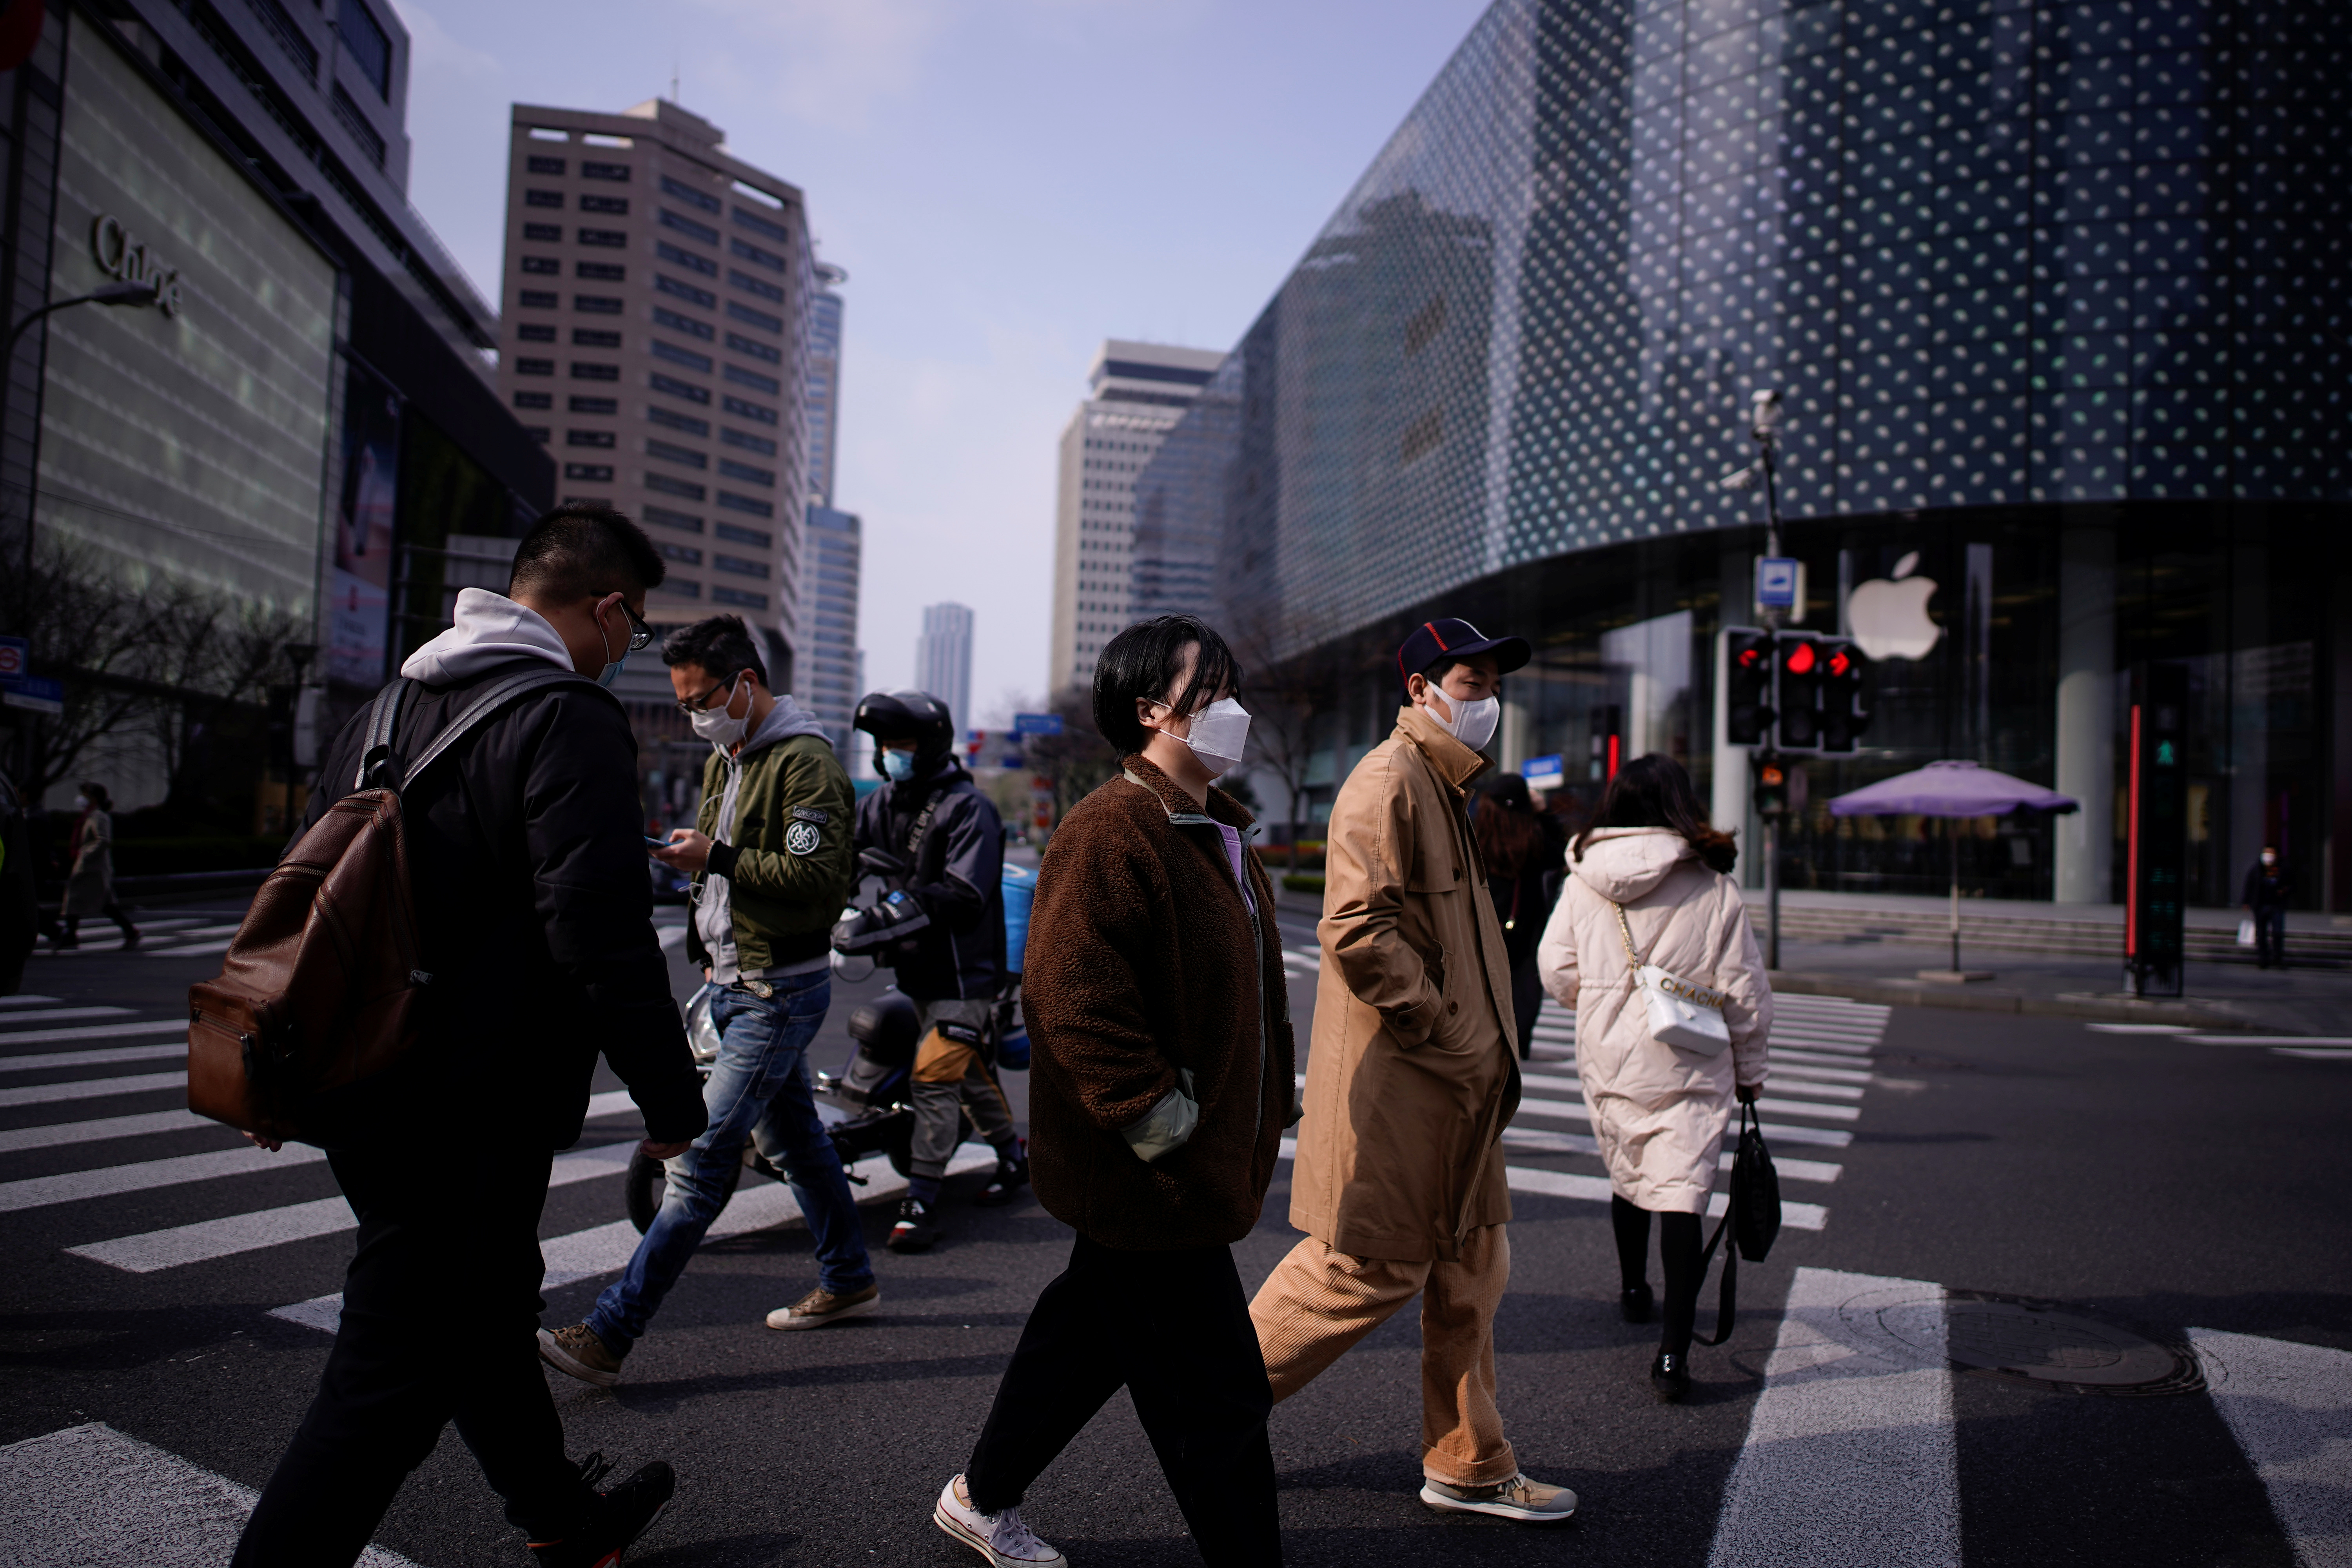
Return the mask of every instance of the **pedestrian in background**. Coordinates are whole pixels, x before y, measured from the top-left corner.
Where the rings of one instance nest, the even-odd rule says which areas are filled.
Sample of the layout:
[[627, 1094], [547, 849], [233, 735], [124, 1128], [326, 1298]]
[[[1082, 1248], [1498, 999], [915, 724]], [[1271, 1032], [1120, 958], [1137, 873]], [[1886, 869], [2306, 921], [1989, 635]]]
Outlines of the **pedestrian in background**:
[[1509, 1279], [1508, 1200], [1500, 1142], [1521, 1092], [1507, 954], [1467, 815], [1467, 784], [1490, 764], [1482, 751], [1497, 726], [1501, 677], [1531, 657], [1524, 638], [1486, 638], [1465, 620], [1427, 622], [1399, 650], [1404, 704], [1391, 736], [1360, 760], [1337, 795], [1328, 822], [1320, 973], [1289, 1220], [1307, 1234], [1265, 1281], [1251, 1306], [1276, 1402], [1296, 1393], [1419, 1293], [1421, 1298], [1423, 1504], [1536, 1523], [1566, 1520], [1578, 1505], [1574, 1492], [1532, 1480], [1521, 1472], [1496, 1407], [1493, 1320]]
[[728, 1201], [747, 1138], [782, 1164], [810, 1229], [819, 1271], [815, 1288], [767, 1317], [770, 1328], [799, 1330], [866, 1314], [880, 1300], [852, 1191], [814, 1102], [803, 1061], [830, 1004], [830, 931], [853, 881], [848, 844], [853, 787], [819, 722], [790, 697], [774, 695], [752, 634], [739, 616], [712, 616], [670, 634], [661, 648], [679, 709], [709, 744], [697, 827], [676, 829], [652, 857], [693, 877], [688, 955], [701, 970], [720, 1049], [702, 1089], [709, 1124], [688, 1149], [667, 1163], [662, 1203], [620, 1279], [603, 1291], [584, 1321], [539, 1333], [541, 1354], [552, 1367], [596, 1386], [609, 1386]]
[[23, 970], [42, 923], [38, 911], [34, 826], [26, 800], [5, 771], [0, 771], [0, 995], [14, 994], [20, 987]]
[[1231, 1247], [1256, 1224], [1293, 1107], [1293, 1045], [1271, 881], [1244, 837], [1255, 831], [1250, 813], [1211, 783], [1240, 764], [1249, 720], [1232, 697], [1242, 675], [1223, 638], [1195, 617], [1170, 615], [1128, 627], [1106, 647], [1095, 668], [1097, 728], [1123, 756], [1122, 773], [1077, 803], [1055, 831], [1042, 861], [1031, 920], [1024, 999], [1033, 1047], [1031, 1105], [1034, 1191], [1045, 1209], [1077, 1231], [1067, 1268], [1044, 1289], [1024, 1328], [966, 1469], [940, 1494], [934, 1522], [1000, 1567], [1065, 1563], [1020, 1521], [1024, 1491], [1121, 1385], [1126, 1387], [1203, 1561], [1251, 1568], [1282, 1561], [1267, 1423], [1272, 1396]]
[[[1609, 1173], [1625, 1321], [1647, 1323], [1656, 1305], [1645, 1277], [1651, 1215], [1658, 1214], [1665, 1295], [1660, 1351], [1649, 1373], [1654, 1391], [1663, 1401], [1680, 1401], [1690, 1386], [1687, 1361], [1701, 1281], [1701, 1226], [1735, 1101], [1752, 1102], [1766, 1078], [1772, 1002], [1767, 973], [1732, 871], [1737, 853], [1731, 836], [1711, 826], [1680, 763], [1653, 753], [1624, 763], [1569, 852], [1570, 879], [1541, 941], [1541, 976], [1549, 994], [1577, 1014], [1577, 1064], [1584, 1099]], [[1635, 971], [1643, 963], [1723, 993], [1730, 1047], [1706, 1056], [1653, 1039]]]
[[2253, 921], [2259, 968], [2285, 968], [2284, 942], [2288, 886], [2274, 846], [2263, 846], [2257, 861], [2249, 869], [2242, 891], [2242, 903]]
[[[640, 607], [666, 570], [652, 542], [618, 511], [582, 503], [547, 513], [518, 544], [509, 596], [469, 586], [457, 595], [455, 624], [402, 664], [410, 689], [392, 744], [394, 776], [488, 684], [551, 664], [583, 677], [530, 689], [491, 716], [401, 795], [424, 972], [418, 1042], [395, 1068], [360, 1080], [364, 1093], [340, 1107], [327, 1160], [359, 1223], [336, 1335], [316, 1396], [249, 1519], [234, 1561], [237, 1568], [337, 1568], [355, 1562], [400, 1487], [453, 1420], [541, 1568], [604, 1568], [640, 1533], [672, 1497], [675, 1475], [658, 1460], [599, 1491], [600, 1462], [572, 1463], [535, 1344], [544, 1265], [537, 1236], [555, 1151], [579, 1142], [599, 1053], [627, 1087], [646, 1121], [645, 1154], [677, 1156], [706, 1125], [701, 1092], [651, 917], [632, 734], [625, 711], [608, 689], [629, 654], [651, 643]], [[331, 747], [303, 823], [313, 826], [357, 778], [373, 710], [362, 710]]]
[[1553, 814], [1535, 812], [1526, 778], [1517, 773], [1503, 773], [1481, 791], [1473, 825], [1508, 957], [1518, 1054], [1523, 1061], [1530, 1058], [1534, 1028], [1544, 995], [1537, 961], [1538, 944], [1561, 885], [1564, 840]]
[[123, 951], [137, 947], [141, 935], [117, 900], [113, 889], [111, 802], [106, 787], [93, 781], [84, 781], [74, 803], [79, 815], [69, 835], [67, 852], [69, 867], [62, 910], [64, 941], [57, 945], [68, 950], [79, 946], [79, 927], [83, 917], [101, 913], [113, 921], [121, 931]]

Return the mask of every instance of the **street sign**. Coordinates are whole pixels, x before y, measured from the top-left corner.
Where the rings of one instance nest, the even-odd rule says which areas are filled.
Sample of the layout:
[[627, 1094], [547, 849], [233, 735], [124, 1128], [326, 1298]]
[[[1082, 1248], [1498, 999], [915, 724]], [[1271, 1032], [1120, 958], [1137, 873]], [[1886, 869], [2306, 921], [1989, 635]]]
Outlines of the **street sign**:
[[1790, 609], [1796, 605], [1798, 598], [1800, 563], [1794, 558], [1778, 557], [1759, 558], [1756, 570], [1756, 601], [1759, 606], [1769, 609]]
[[1559, 788], [1564, 781], [1563, 759], [1559, 753], [1553, 753], [1528, 759], [1521, 766], [1521, 774], [1531, 790], [1549, 790]]
[[0, 681], [9, 680], [26, 675], [29, 666], [29, 643], [27, 639], [15, 637], [0, 636]]
[[1020, 735], [1059, 736], [1065, 732], [1062, 716], [1055, 713], [1023, 713], [1014, 715], [1013, 732]]
[[60, 714], [64, 711], [62, 682], [55, 679], [26, 676], [18, 676], [0, 682], [0, 705], [50, 714]]

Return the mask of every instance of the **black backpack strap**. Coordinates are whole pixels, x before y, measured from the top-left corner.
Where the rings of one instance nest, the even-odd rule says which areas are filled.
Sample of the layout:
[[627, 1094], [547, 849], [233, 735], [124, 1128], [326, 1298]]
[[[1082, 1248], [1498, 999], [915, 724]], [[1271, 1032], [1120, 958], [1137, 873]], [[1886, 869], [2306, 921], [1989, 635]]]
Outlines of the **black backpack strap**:
[[396, 678], [374, 700], [360, 766], [352, 786], [354, 793], [385, 783], [382, 773], [392, 760], [392, 747], [399, 717], [414, 682], [404, 678]]
[[406, 769], [402, 787], [411, 784], [438, 757], [513, 700], [530, 692], [562, 684], [594, 685], [577, 673], [548, 666], [506, 677], [480, 689], [453, 721], [449, 721]]

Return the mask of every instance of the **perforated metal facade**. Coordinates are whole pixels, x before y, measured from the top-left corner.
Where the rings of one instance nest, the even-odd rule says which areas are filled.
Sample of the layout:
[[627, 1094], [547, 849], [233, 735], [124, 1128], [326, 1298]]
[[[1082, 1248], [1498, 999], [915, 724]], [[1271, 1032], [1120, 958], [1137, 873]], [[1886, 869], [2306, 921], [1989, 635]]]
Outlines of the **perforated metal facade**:
[[1559, 552], [1753, 521], [1756, 503], [1715, 483], [1748, 459], [1740, 416], [1753, 387], [1784, 388], [1790, 406], [1784, 510], [1821, 517], [1964, 507], [2189, 498], [2341, 500], [2347, 491], [2345, 354], [2347, 8], [2336, 5], [2118, 0], [2065, 5], [1850, 0], [1796, 7], [1743, 0], [1497, 0], [1349, 195], [1139, 488], [1170, 543], [1137, 564], [1138, 582], [1193, 583], [1213, 555], [1218, 608], [1280, 621], [1292, 647], [1310, 646], [1475, 578]]

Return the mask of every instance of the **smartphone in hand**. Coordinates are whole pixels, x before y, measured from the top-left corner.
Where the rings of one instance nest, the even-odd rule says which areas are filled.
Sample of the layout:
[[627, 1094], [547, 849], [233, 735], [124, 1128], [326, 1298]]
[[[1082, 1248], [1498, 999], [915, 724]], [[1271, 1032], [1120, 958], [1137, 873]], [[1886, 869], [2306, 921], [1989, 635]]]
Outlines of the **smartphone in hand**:
[[664, 837], [657, 837], [650, 836], [644, 836], [644, 841], [647, 846], [658, 848], [666, 848], [669, 847], [669, 840]]

